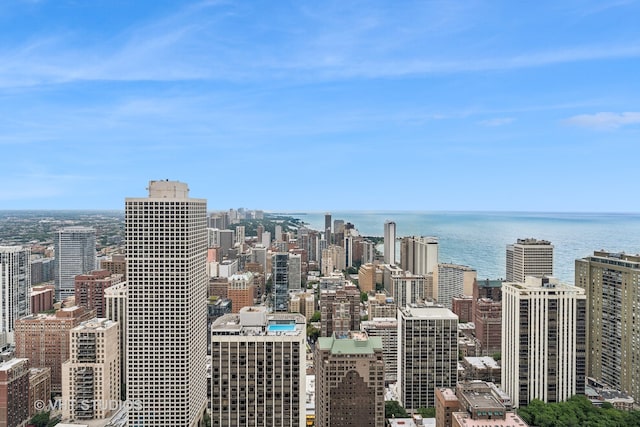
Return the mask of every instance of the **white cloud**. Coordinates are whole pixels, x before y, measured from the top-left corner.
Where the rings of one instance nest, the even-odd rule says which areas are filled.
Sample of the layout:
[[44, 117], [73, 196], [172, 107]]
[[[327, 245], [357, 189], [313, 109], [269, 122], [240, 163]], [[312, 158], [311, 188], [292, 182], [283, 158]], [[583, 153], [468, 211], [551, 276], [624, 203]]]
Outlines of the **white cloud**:
[[606, 130], [611, 129], [616, 129], [623, 126], [636, 124], [640, 124], [640, 112], [624, 112], [620, 113], [608, 112], [599, 112], [592, 114], [585, 114], [573, 116], [565, 120], [564, 122], [570, 125], [589, 128]]

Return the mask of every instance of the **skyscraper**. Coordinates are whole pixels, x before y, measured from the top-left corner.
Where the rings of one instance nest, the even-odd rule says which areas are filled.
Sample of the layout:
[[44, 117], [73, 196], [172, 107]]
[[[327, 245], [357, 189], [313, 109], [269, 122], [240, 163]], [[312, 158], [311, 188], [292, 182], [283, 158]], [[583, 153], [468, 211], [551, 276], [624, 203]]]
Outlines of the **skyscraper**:
[[15, 320], [21, 317], [31, 314], [31, 270], [29, 262], [30, 253], [30, 249], [24, 249], [19, 246], [0, 246], [0, 348], [8, 344], [15, 344], [14, 338]]
[[70, 350], [69, 359], [62, 364], [62, 406], [64, 418], [83, 420], [103, 419], [111, 415], [117, 408], [112, 404], [120, 399], [120, 371], [119, 326], [117, 322], [102, 318], [94, 318], [72, 329], [70, 333]]
[[74, 226], [75, 227], [66, 227], [57, 231], [54, 242], [55, 248], [55, 283], [56, 299], [62, 300], [70, 296], [74, 296], [75, 290], [75, 284], [74, 279], [76, 275], [87, 273], [96, 269], [96, 232], [94, 228]]
[[423, 407], [435, 407], [435, 387], [454, 387], [457, 381], [458, 345], [457, 337], [458, 317], [449, 310], [441, 306], [428, 305], [426, 306], [408, 306], [398, 310], [398, 389], [400, 401], [407, 411], [414, 412]]
[[289, 253], [275, 253], [272, 257], [272, 275], [273, 311], [287, 311], [288, 303], [288, 280], [289, 276], [288, 271], [288, 265]]
[[539, 399], [549, 403], [563, 401], [576, 394], [584, 394], [585, 386], [585, 356], [586, 300], [584, 291], [577, 287], [561, 284], [554, 278], [529, 276], [524, 283], [505, 282], [502, 286], [503, 321], [502, 326], [502, 389], [511, 396], [514, 407], [527, 405], [532, 399]]
[[323, 427], [356, 426], [384, 427], [384, 362], [381, 337], [370, 337], [364, 332], [351, 331], [346, 333], [336, 333], [332, 336], [318, 338], [314, 358], [316, 382], [316, 426]]
[[472, 295], [473, 291], [473, 284], [477, 276], [476, 270], [467, 266], [455, 264], [441, 263], [437, 267], [437, 294], [439, 303], [450, 309], [452, 308], [452, 298], [464, 295]]
[[207, 348], [207, 281], [205, 265], [207, 244], [206, 221], [206, 200], [189, 198], [187, 184], [174, 181], [150, 181], [148, 198], [127, 198], [125, 204], [125, 229], [128, 270], [127, 345], [127, 398], [137, 404], [129, 410], [129, 423], [131, 427], [168, 426], [196, 427], [201, 421], [207, 402], [206, 358]]
[[211, 409], [213, 426], [253, 426], [276, 427], [296, 427], [305, 425], [306, 319], [301, 314], [287, 313], [267, 313], [265, 307], [245, 307], [237, 314], [228, 314], [216, 320], [211, 327], [212, 359]]
[[506, 252], [506, 281], [511, 282], [525, 282], [526, 276], [534, 276], [538, 277], [547, 276], [553, 276], [553, 246], [549, 241], [543, 240], [537, 240], [533, 238], [517, 239], [516, 244], [507, 245]]
[[438, 263], [438, 240], [436, 237], [414, 236], [402, 238], [400, 247], [401, 251], [401, 257], [400, 264], [402, 269], [420, 275], [426, 275], [436, 272]]
[[587, 374], [613, 387], [631, 395], [637, 403], [640, 399], [640, 324], [640, 256], [621, 253], [612, 253], [605, 251], [595, 251], [593, 255], [575, 261], [575, 285], [585, 289], [587, 298], [587, 315], [588, 321], [587, 332]]
[[331, 224], [331, 213], [326, 213], [325, 216], [325, 239], [327, 243], [327, 245], [333, 244]]
[[396, 223], [392, 221], [385, 221], [384, 226], [384, 262], [387, 264], [395, 264], [396, 258]]

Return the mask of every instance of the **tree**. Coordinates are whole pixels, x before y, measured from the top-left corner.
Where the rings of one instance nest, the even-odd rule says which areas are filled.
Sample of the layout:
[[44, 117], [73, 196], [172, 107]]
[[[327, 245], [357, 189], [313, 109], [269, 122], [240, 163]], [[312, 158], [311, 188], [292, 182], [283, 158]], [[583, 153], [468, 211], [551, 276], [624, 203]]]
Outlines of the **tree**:
[[315, 311], [310, 320], [310, 322], [317, 322], [321, 320], [321, 315], [320, 311]]
[[385, 418], [407, 418], [408, 414], [404, 408], [400, 405], [398, 401], [385, 401]]
[[365, 302], [368, 301], [368, 296], [367, 292], [361, 291], [360, 296], [361, 302]]
[[32, 424], [37, 427], [47, 427], [48, 424], [50, 420], [50, 413], [48, 412], [38, 412], [40, 413], [36, 413], [30, 420], [29, 423]]
[[424, 418], [435, 418], [436, 414], [436, 412], [435, 407], [428, 407], [430, 408], [420, 407], [422, 408], [418, 408], [417, 412]]
[[309, 324], [306, 329], [307, 336], [310, 341], [315, 343], [320, 335], [321, 331], [313, 326]]

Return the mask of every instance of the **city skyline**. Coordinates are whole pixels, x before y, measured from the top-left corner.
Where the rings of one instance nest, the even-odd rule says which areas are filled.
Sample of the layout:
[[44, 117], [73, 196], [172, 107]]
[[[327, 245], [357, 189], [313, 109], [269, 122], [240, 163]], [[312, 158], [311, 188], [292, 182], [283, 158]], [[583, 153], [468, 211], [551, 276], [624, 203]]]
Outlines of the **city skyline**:
[[[168, 179], [189, 183], [193, 192], [210, 201], [210, 210], [249, 205], [272, 210], [399, 210], [640, 212], [640, 201], [627, 195], [624, 183], [634, 181], [640, 118], [637, 101], [640, 89], [634, 83], [640, 63], [640, 29], [635, 21], [640, 9], [638, 1], [539, 2], [525, 6], [508, 1], [375, 3], [236, 2], [224, 1], [129, 3], [11, 0], [0, 5], [0, 56], [0, 147], [7, 162], [1, 173], [0, 205], [4, 209], [119, 209], [133, 182]], [[256, 191], [263, 170], [285, 164], [296, 174], [274, 193]], [[223, 199], [210, 183], [216, 176], [234, 177]], [[333, 195], [346, 184], [355, 188], [345, 198]], [[371, 197], [371, 192], [393, 195], [393, 204], [384, 197]], [[589, 195], [607, 193], [607, 204]], [[359, 191], [356, 182], [366, 185], [371, 191]]]

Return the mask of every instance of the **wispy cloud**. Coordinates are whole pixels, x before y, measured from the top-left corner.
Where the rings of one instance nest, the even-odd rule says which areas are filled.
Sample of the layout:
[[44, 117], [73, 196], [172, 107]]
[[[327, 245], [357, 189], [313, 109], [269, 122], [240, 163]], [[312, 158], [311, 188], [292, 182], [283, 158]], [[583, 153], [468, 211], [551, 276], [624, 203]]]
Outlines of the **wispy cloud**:
[[489, 127], [496, 127], [506, 125], [511, 123], [516, 119], [509, 117], [503, 117], [501, 118], [497, 118], [482, 120], [478, 122], [481, 125]]
[[[88, 81], [194, 81], [200, 80], [241, 81], [287, 80], [324, 81], [358, 78], [381, 78], [515, 70], [578, 62], [640, 57], [640, 40], [589, 42], [546, 49], [534, 46], [502, 54], [490, 49], [468, 51], [455, 42], [460, 33], [470, 38], [473, 25], [469, 10], [464, 13], [454, 7], [431, 7], [425, 10], [421, 6], [403, 7], [401, 12], [391, 9], [351, 7], [298, 8], [287, 11], [281, 26], [252, 18], [261, 12], [244, 5], [219, 2], [201, 2], [148, 22], [136, 23], [92, 45], [87, 44], [78, 33], [58, 33], [54, 36], [42, 35], [40, 39], [25, 40], [15, 48], [0, 50], [0, 88]], [[411, 19], [410, 16], [430, 16], [427, 21]]]
[[608, 112], [599, 112], [594, 114], [585, 114], [573, 116], [565, 120], [565, 123], [570, 125], [595, 129], [606, 130], [616, 129], [628, 125], [640, 124], [640, 112], [624, 112], [620, 113]]

